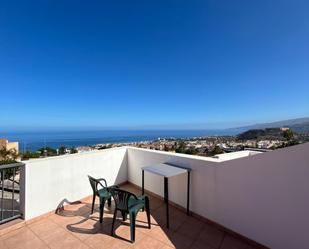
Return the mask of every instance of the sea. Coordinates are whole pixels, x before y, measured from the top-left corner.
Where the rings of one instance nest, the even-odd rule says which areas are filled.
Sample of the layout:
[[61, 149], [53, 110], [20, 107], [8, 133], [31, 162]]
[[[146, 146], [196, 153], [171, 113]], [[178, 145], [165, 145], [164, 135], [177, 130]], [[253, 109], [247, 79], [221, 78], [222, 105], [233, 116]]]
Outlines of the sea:
[[149, 141], [155, 140], [161, 138], [187, 138], [207, 136], [233, 135], [231, 131], [225, 130], [100, 130], [93, 131], [61, 131], [19, 132], [0, 132], [0, 138], [5, 138], [11, 141], [19, 141], [19, 148], [20, 152], [29, 151], [36, 151], [43, 147], [59, 148], [61, 146], [69, 147], [67, 148], [82, 146], [89, 146], [99, 144], [122, 143]]

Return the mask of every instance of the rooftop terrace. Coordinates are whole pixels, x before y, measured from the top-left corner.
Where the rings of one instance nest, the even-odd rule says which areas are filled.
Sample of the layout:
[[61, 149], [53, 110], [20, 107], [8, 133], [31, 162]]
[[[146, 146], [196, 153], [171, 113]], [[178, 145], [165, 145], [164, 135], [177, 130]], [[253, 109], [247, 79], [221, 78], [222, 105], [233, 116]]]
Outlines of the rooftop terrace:
[[[34, 220], [18, 225], [14, 231], [2, 231], [3, 236], [0, 236], [0, 249], [54, 248], [142, 248], [162, 248], [166, 249], [170, 248], [219, 249], [231, 249], [235, 248], [250, 249], [254, 248], [238, 238], [233, 237], [225, 232], [196, 218], [187, 215], [182, 211], [174, 207], [171, 208], [171, 226], [168, 231], [165, 227], [165, 221], [164, 202], [160, 199], [153, 195], [149, 195], [151, 206], [151, 220], [152, 228], [148, 230], [145, 212], [140, 212], [137, 218], [136, 241], [133, 245], [130, 241], [129, 222], [123, 222], [121, 217], [117, 220], [115, 234], [114, 238], [110, 234], [114, 203], [111, 208], [105, 207], [103, 224], [99, 223], [98, 204], [93, 215], [90, 215], [92, 196], [86, 198], [74, 204], [68, 205], [61, 211], [58, 214], [50, 213]], [[142, 191], [131, 184], [126, 184], [121, 187], [138, 195]]]
[[[225, 158], [208, 158], [127, 147], [123, 147], [92, 152], [26, 161], [20, 171], [20, 192], [17, 199], [23, 220], [15, 225], [0, 225], [0, 248], [135, 248], [200, 248], [213, 249], [217, 248], [230, 249], [264, 248], [285, 249], [308, 249], [309, 239], [306, 232], [309, 221], [307, 213], [309, 209], [308, 193], [309, 185], [309, 143], [304, 144], [265, 153], [251, 154]], [[116, 225], [116, 236], [110, 236], [112, 216], [114, 205], [105, 208], [103, 225], [99, 224], [97, 211], [91, 216], [90, 212], [92, 191], [86, 175], [105, 178], [109, 184], [119, 184], [124, 188], [137, 194], [141, 194], [141, 167], [160, 163], [166, 163], [191, 168], [190, 210], [192, 214], [188, 217], [184, 211], [186, 206], [186, 175], [172, 177], [169, 181], [169, 198], [171, 202], [170, 215], [170, 229], [165, 229], [165, 210], [163, 206], [163, 181], [162, 177], [145, 172], [145, 189], [150, 198], [152, 229], [147, 229], [145, 221], [145, 212], [140, 212], [137, 218], [136, 240], [133, 244], [129, 242], [130, 229], [127, 222], [118, 221]]]

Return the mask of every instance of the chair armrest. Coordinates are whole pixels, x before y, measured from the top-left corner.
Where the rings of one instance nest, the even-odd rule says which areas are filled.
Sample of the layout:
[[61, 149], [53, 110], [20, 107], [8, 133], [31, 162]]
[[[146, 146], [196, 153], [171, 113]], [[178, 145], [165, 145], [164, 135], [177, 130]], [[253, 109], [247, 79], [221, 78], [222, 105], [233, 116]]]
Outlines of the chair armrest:
[[[100, 185], [103, 187], [107, 187], [107, 183], [105, 179], [104, 178], [100, 178], [96, 180], [100, 183]], [[102, 180], [104, 182], [105, 186], [103, 186], [102, 182], [101, 184]]]
[[119, 188], [119, 186], [117, 185], [113, 185], [106, 187], [107, 191], [110, 191], [111, 188]]

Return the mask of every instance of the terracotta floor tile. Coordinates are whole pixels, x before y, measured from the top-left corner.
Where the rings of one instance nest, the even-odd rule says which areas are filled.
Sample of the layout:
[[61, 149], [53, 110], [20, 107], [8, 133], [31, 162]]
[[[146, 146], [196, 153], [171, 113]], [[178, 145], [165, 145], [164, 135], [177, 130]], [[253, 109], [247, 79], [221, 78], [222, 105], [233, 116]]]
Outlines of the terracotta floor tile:
[[124, 189], [129, 192], [133, 193], [138, 196], [142, 195], [142, 191], [141, 190], [136, 188], [132, 186], [122, 186], [119, 188]]
[[146, 235], [154, 239], [158, 240], [163, 243], [169, 246], [172, 246], [173, 244], [171, 238], [171, 236], [173, 232], [174, 231], [168, 230], [165, 228], [159, 227], [155, 227], [157, 228], [153, 228], [149, 231], [143, 231]]
[[[103, 224], [103, 232], [106, 234], [110, 235], [111, 233], [112, 222], [107, 223]], [[122, 223], [120, 219], [116, 220], [115, 221], [114, 228], [114, 232], [120, 225], [121, 227]]]
[[161, 226], [166, 225], [166, 211], [165, 206], [162, 206], [160, 207], [154, 211], [151, 211], [151, 214], [154, 219], [157, 223], [158, 224], [163, 225]]
[[100, 232], [105, 232], [103, 231], [107, 229], [108, 226], [109, 228], [112, 222], [112, 220], [110, 219], [104, 218], [102, 223], [100, 223], [98, 218], [88, 218], [86, 222], [95, 229], [96, 229]]
[[91, 208], [83, 204], [83, 206], [74, 211], [74, 215], [82, 216], [89, 215], [90, 215], [91, 211]]
[[[140, 224], [138, 225], [143, 225], [148, 226], [148, 224], [147, 215], [145, 211], [144, 212], [140, 211], [137, 216], [136, 221], [136, 222]], [[150, 219], [151, 225], [158, 225], [157, 221], [154, 218], [151, 213], [150, 211]]]
[[164, 205], [164, 202], [156, 198], [150, 198], [149, 204], [150, 208], [151, 211], [155, 211], [156, 210]]
[[[145, 234], [147, 234], [151, 232], [151, 230], [157, 227], [158, 227], [160, 226], [153, 225], [152, 224], [150, 229], [148, 228], [148, 224], [146, 223], [136, 222], [136, 231], [141, 232]], [[130, 225], [129, 223], [128, 226]]]
[[61, 227], [56, 227], [58, 228], [54, 229], [50, 232], [44, 233], [39, 235], [38, 237], [48, 245], [51, 244], [55, 243], [59, 243], [64, 240], [66, 236], [72, 236], [73, 238], [73, 235], [72, 235], [63, 228]]
[[43, 242], [40, 239], [36, 238], [35, 239], [23, 241], [22, 243], [16, 243], [8, 245], [8, 249], [41, 249], [48, 249], [48, 246]]
[[[169, 215], [170, 229], [173, 230], [177, 230], [183, 223], [185, 221], [188, 219], [190, 219], [191, 218], [184, 213], [173, 207], [170, 207], [169, 210]], [[164, 205], [152, 212], [151, 213], [152, 216], [156, 223], [160, 225], [165, 227], [167, 223], [166, 218], [166, 206]]]
[[[125, 242], [127, 243], [125, 244], [131, 245], [131, 239], [130, 226], [128, 225], [120, 225], [119, 227], [114, 230], [114, 238], [122, 240]], [[135, 231], [135, 243], [136, 243], [145, 237], [146, 235], [139, 230], [137, 228]]]
[[89, 220], [81, 220], [80, 222], [73, 224], [67, 225], [65, 229], [70, 232], [71, 232], [71, 234], [75, 236], [81, 240], [84, 240], [92, 236], [92, 235], [100, 232], [100, 226], [99, 228], [96, 224], [94, 225], [87, 221]]
[[188, 236], [175, 232], [170, 236], [170, 240], [173, 248], [185, 249], [190, 248], [190, 247], [194, 242], [195, 240], [192, 238]]
[[181, 221], [182, 222], [183, 222], [189, 219], [189, 221], [192, 217], [193, 216], [189, 216], [184, 212], [176, 208], [173, 208], [173, 209], [171, 213], [171, 219], [176, 219]]
[[228, 235], [226, 237], [225, 235], [221, 248], [219, 249], [254, 249], [251, 246], [235, 238]]
[[101, 249], [109, 248], [109, 244], [110, 245], [116, 241], [118, 239], [116, 239], [109, 235], [105, 234], [98, 233], [88, 238], [84, 241], [84, 243], [92, 248], [99, 249], [103, 248]]
[[212, 247], [208, 245], [203, 242], [199, 241], [195, 241], [191, 247], [189, 248], [192, 249], [218, 249], [213, 247]]
[[222, 243], [224, 235], [225, 234], [221, 231], [207, 224], [206, 223], [204, 227], [202, 230], [197, 239], [200, 243], [201, 244], [209, 245], [215, 248], [219, 248]]
[[8, 249], [8, 248], [5, 244], [3, 239], [0, 237], [0, 248], [3, 249]]
[[176, 232], [190, 237], [195, 239], [198, 237], [204, 226], [204, 223], [192, 217], [191, 217], [187, 219], [186, 220], [176, 231]]
[[136, 226], [136, 230], [144, 234], [150, 235], [152, 232], [153, 234], [153, 230], [158, 227], [161, 227], [157, 225], [152, 225], [150, 230], [147, 225], [145, 224], [147, 223], [143, 223], [137, 222]]
[[30, 220], [26, 221], [25, 220], [26, 225], [30, 225], [30, 224], [39, 222], [46, 219], [50, 216], [54, 214], [53, 212], [49, 212], [49, 213], [44, 214], [38, 217], [36, 217]]
[[63, 228], [62, 230], [64, 231], [59, 230], [55, 232], [52, 236], [49, 237], [44, 239], [44, 242], [51, 248], [66, 248], [79, 249], [88, 248], [88, 246], [87, 246], [80, 240], [68, 232], [66, 232]]
[[54, 222], [60, 226], [65, 227], [68, 225], [78, 223], [76, 222], [80, 222], [80, 220], [85, 219], [84, 217], [75, 215], [67, 215], [67, 213], [61, 213], [61, 215], [55, 214], [49, 217], [49, 219], [50, 219]]
[[31, 225], [26, 226], [39, 237], [41, 236], [45, 236], [45, 235], [50, 233], [59, 227], [58, 225], [49, 219], [44, 219], [37, 222], [29, 224]]
[[12, 236], [7, 236], [7, 237], [3, 239], [3, 242], [6, 247], [10, 249], [17, 248], [15, 249], [30, 248], [46, 248], [46, 246], [31, 230], [26, 227], [25, 228], [19, 229], [18, 228], [19, 232], [15, 234], [12, 234]]
[[138, 242], [133, 245], [133, 248], [138, 249], [156, 249], [167, 248], [168, 246], [162, 242], [159, 241], [148, 236], [145, 236], [142, 240]]
[[170, 224], [169, 229], [175, 231], [176, 231], [184, 224], [185, 220], [186, 219], [179, 219], [174, 217], [170, 217], [170, 222], [169, 226]]
[[[103, 220], [102, 224], [111, 223], [112, 223], [113, 215], [113, 211], [111, 211], [105, 210], [103, 216]], [[99, 212], [94, 212], [91, 216], [90, 214], [86, 216], [83, 217], [89, 220], [88, 221], [93, 223], [94, 222], [99, 222]], [[116, 217], [120, 218], [120, 212], [119, 215]]]
[[128, 184], [120, 186], [121, 189], [124, 189], [135, 194], [135, 195], [140, 196], [142, 195], [142, 191], [141, 189], [134, 186], [130, 184]]
[[114, 241], [108, 244], [108, 249], [123, 249], [132, 248], [132, 245], [128, 245], [130, 244], [124, 242], [120, 240], [115, 239]]
[[36, 238], [35, 234], [26, 226], [20, 228], [3, 235], [1, 238], [5, 240], [6, 239], [13, 237], [17, 239], [19, 238], [21, 240], [30, 240]]

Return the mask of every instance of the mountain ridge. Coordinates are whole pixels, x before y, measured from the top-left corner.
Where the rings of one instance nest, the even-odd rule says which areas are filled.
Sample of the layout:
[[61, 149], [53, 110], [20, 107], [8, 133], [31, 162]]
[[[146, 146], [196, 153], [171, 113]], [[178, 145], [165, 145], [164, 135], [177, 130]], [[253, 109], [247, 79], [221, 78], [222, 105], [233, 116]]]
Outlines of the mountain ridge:
[[228, 129], [228, 130], [236, 132], [243, 132], [249, 130], [256, 129], [275, 128], [283, 127], [287, 127], [298, 133], [308, 133], [309, 131], [309, 117], [302, 117], [304, 118], [291, 119], [278, 121], [266, 123], [260, 123], [247, 126], [245, 126], [233, 128]]

